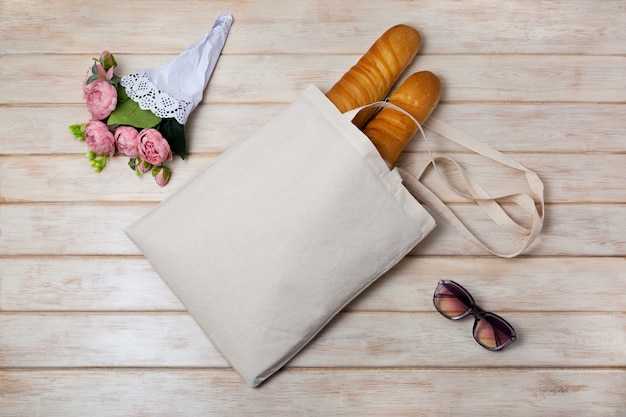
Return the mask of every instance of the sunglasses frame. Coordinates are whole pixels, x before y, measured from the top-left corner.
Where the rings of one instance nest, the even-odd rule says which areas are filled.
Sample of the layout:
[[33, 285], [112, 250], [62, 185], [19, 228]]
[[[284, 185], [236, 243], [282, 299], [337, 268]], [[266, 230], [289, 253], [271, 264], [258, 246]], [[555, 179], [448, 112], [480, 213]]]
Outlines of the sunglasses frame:
[[[452, 320], [460, 320], [471, 315], [475, 318], [472, 334], [476, 342], [484, 348], [491, 351], [499, 351], [509, 346], [517, 340], [516, 332], [511, 324], [499, 315], [486, 311], [479, 307], [475, 302], [469, 291], [454, 281], [450, 280], [440, 280], [434, 293], [433, 298], [433, 303], [437, 311], [446, 318]], [[506, 342], [501, 345], [494, 347], [486, 346], [477, 336], [477, 327], [480, 320], [491, 317], [496, 319], [506, 326], [511, 336]], [[437, 304], [437, 296], [439, 295], [441, 287], [446, 287], [450, 285], [467, 297], [470, 303], [468, 309], [460, 315], [451, 317], [441, 311]]]

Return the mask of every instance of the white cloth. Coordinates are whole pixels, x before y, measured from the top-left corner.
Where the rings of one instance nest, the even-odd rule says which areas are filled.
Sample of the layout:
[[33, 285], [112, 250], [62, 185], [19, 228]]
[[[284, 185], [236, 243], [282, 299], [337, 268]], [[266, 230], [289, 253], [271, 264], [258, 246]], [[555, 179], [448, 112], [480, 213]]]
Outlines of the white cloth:
[[349, 302], [407, 254], [435, 227], [435, 221], [405, 188], [397, 170], [390, 170], [368, 138], [350, 122], [350, 115], [340, 113], [321, 91], [311, 85], [289, 107], [251, 136], [226, 152], [184, 187], [125, 230], [182, 301], [216, 347], [250, 386], [256, 386], [280, 368], [300, 350]]
[[184, 124], [191, 113], [200, 102], [226, 41], [233, 19], [232, 14], [223, 14], [218, 17], [211, 30], [198, 42], [189, 46], [178, 56], [164, 66], [140, 71], [122, 77], [120, 84], [126, 88], [126, 92], [131, 99], [139, 104], [141, 109], [151, 111], [160, 118], [175, 118], [180, 124]]

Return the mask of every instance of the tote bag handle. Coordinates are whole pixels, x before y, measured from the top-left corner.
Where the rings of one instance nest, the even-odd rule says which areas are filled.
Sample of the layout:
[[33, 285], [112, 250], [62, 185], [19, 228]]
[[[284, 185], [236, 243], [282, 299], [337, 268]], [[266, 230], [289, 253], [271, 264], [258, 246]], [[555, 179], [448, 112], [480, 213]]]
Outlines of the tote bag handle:
[[[465, 238], [493, 255], [505, 258], [512, 258], [524, 252], [540, 234], [543, 226], [545, 205], [544, 200], [544, 186], [538, 175], [510, 157], [490, 147], [434, 117], [430, 117], [424, 125], [432, 131], [473, 152], [524, 174], [531, 193], [519, 192], [500, 195], [492, 195], [467, 173], [463, 167], [451, 157], [433, 155], [428, 139], [420, 123], [406, 111], [388, 102], [376, 102], [347, 112], [342, 115], [351, 121], [364, 108], [391, 108], [407, 115], [416, 125], [426, 145], [429, 156], [429, 161], [416, 176], [400, 168], [396, 168], [403, 180], [404, 185], [416, 198], [451, 225]], [[476, 202], [491, 219], [502, 229], [518, 236], [521, 243], [517, 249], [510, 252], [502, 252], [489, 245], [470, 231], [460, 218], [447, 207], [435, 193], [419, 180], [431, 165], [446, 187], [465, 199]], [[460, 177], [465, 191], [459, 189], [443, 175], [438, 164], [444, 161], [450, 162]], [[502, 203], [512, 204], [518, 206], [531, 217], [530, 227], [522, 224], [508, 214], [502, 207]]]

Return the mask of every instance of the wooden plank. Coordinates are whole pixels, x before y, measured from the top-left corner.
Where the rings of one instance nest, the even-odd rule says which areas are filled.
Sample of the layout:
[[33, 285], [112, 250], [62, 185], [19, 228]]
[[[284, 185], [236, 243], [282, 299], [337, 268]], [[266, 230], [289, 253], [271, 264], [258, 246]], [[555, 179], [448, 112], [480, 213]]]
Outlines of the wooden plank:
[[[351, 312], [341, 313], [288, 365], [299, 367], [598, 367], [626, 366], [626, 323], [623, 313], [505, 313], [506, 318], [516, 329], [520, 339], [515, 346], [496, 356], [476, 344], [471, 335], [472, 321], [450, 322], [432, 309], [426, 313]], [[0, 368], [87, 367], [223, 367], [228, 365], [192, 318], [186, 313], [130, 313], [24, 314], [13, 313], [0, 316], [0, 328], [4, 340], [0, 347]], [[488, 308], [488, 299], [482, 306]]]
[[[212, 155], [192, 155], [184, 161], [177, 157], [168, 164], [173, 173], [170, 184], [163, 188], [156, 186], [149, 175], [139, 179], [127, 166], [129, 158], [122, 155], [109, 159], [105, 171], [95, 175], [85, 155], [47, 156], [37, 155], [20, 157], [0, 157], [0, 170], [4, 176], [0, 193], [0, 202], [87, 202], [91, 201], [132, 202], [159, 202], [187, 183], [215, 159]], [[545, 181], [547, 203], [621, 203], [626, 201], [626, 172], [622, 167], [626, 165], [626, 154], [540, 154], [513, 154], [513, 158], [536, 172]], [[493, 195], [503, 195], [515, 192], [529, 192], [524, 175], [518, 171], [512, 170], [477, 155], [447, 154], [458, 162]], [[450, 189], [431, 167], [423, 180], [445, 202], [462, 202], [467, 201]], [[398, 166], [417, 176], [431, 159], [425, 152], [407, 153], [398, 162]], [[449, 178], [454, 180], [456, 170], [441, 162], [440, 171]], [[111, 184], [118, 184], [115, 194], [111, 192]], [[453, 181], [456, 186], [465, 191], [463, 184]], [[79, 144], [84, 150], [88, 150], [84, 144]]]
[[[201, 155], [197, 156], [191, 155], [183, 161], [179, 156], [167, 164], [172, 170], [171, 180], [166, 187], [158, 187], [150, 173], [139, 177], [128, 167], [129, 158], [123, 155], [110, 158], [104, 171], [98, 174], [94, 172], [86, 155], [39, 155], [27, 157], [0, 157], [0, 169], [5, 175], [0, 193], [0, 201], [6, 202], [17, 201], [79, 202], [106, 201], [147, 202], [159, 202], [184, 185], [213, 161], [214, 157]], [[37, 188], [31, 193], [24, 193], [26, 186]], [[115, 192], [111, 192], [111, 184], [119, 184]], [[78, 143], [85, 153], [88, 149], [84, 143]]]
[[[622, 116], [624, 111], [624, 104], [613, 104], [561, 103], [557, 104], [545, 103], [538, 104], [530, 103], [517, 104], [507, 103], [494, 104], [478, 102], [479, 103], [443, 103], [437, 106], [433, 115], [443, 121], [494, 148], [504, 152], [574, 153], [583, 152], [625, 152], [626, 143], [623, 139], [624, 123]], [[435, 149], [448, 152], [459, 149], [436, 135], [430, 134], [432, 145]], [[408, 150], [420, 149], [422, 143], [418, 140], [414, 140], [408, 145]]]
[[[350, 311], [388, 311], [423, 312], [432, 310], [432, 293], [439, 279], [453, 279], [466, 286], [480, 304], [494, 311], [609, 312], [623, 311], [626, 304], [626, 258], [544, 258], [522, 257], [508, 260], [477, 257], [407, 257], [356, 299], [346, 309]], [[0, 258], [1, 281], [0, 286], [0, 311], [186, 311], [181, 303], [143, 257], [34, 257]]]
[[[626, 143], [623, 139], [624, 125], [623, 118], [624, 108], [623, 104], [567, 103], [518, 104], [460, 103], [442, 103], [435, 110], [435, 116], [462, 131], [503, 152], [526, 152], [539, 150], [546, 153], [566, 153], [593, 152], [626, 153]], [[0, 141], [0, 154], [49, 154], [84, 153], [84, 147], [70, 136], [67, 129], [68, 125], [86, 120], [89, 114], [83, 104], [69, 105], [14, 107], [0, 107], [0, 116], [6, 136], [16, 140]], [[257, 130], [286, 107], [287, 103], [267, 104], [213, 104], [201, 104], [192, 114], [186, 126], [189, 153], [221, 153]], [[460, 148], [427, 130], [432, 146], [435, 150], [447, 152], [458, 152]], [[424, 150], [420, 140], [415, 139], [406, 147], [409, 152]]]
[[70, 310], [89, 311], [185, 311], [178, 299], [143, 257], [39, 257], [37, 258], [0, 258], [0, 269], [2, 273], [0, 287], [0, 311], [25, 311], [29, 310], [66, 311]]
[[[29, 368], [62, 366], [73, 367], [84, 367], [91, 363], [101, 367], [122, 366], [148, 367], [171, 366], [193, 367], [199, 364], [207, 364], [224, 367], [228, 365], [191, 317], [187, 313], [103, 314], [78, 313], [80, 314], [39, 314], [31, 315], [3, 314], [0, 318], [3, 340], [0, 346], [0, 367], [25, 367]], [[31, 345], [28, 349], [22, 350], [26, 341]], [[21, 350], [22, 359], [16, 358]], [[37, 326], [46, 326], [46, 330]], [[48, 361], [42, 356], [49, 356]]]
[[41, 254], [52, 255], [75, 254], [85, 254], [102, 255], [109, 254], [128, 255], [139, 254], [138, 250], [122, 230], [147, 212], [153, 205], [127, 205], [109, 206], [96, 204], [82, 205], [72, 205], [52, 204], [50, 205], [0, 205], [0, 222], [2, 229], [0, 236], [0, 255]]
[[[61, 415], [102, 416], [147, 414], [168, 416], [245, 415], [252, 414], [260, 416], [322, 415], [399, 416], [457, 415], [466, 409], [480, 409], [483, 416], [499, 416], [503, 409], [507, 409], [507, 415], [520, 416], [544, 415], [567, 416], [581, 409], [592, 409], [599, 414], [616, 416], [621, 406], [620, 389], [625, 386], [620, 371], [592, 371], [587, 378], [581, 371], [560, 371], [556, 372], [515, 370], [500, 372], [431, 371], [427, 370], [389, 371], [377, 374], [367, 370], [344, 370], [340, 377], [320, 370], [284, 372], [259, 389], [245, 389], [235, 375], [227, 371], [145, 371], [129, 370], [96, 372], [88, 370], [39, 372], [18, 371], [2, 372], [2, 379], [16, 388], [5, 393], [8, 410], [16, 412], [37, 409], [52, 417]], [[492, 381], [477, 392], [471, 392], [470, 385], [481, 386], [481, 379]], [[455, 401], [447, 401], [450, 386], [455, 387]], [[285, 395], [284, 386], [294, 387], [294, 395]]]
[[268, 416], [408, 416], [450, 416], [471, 414], [479, 410], [481, 417], [501, 417], [504, 409], [507, 416], [516, 417], [542, 416], [567, 417], [580, 414], [582, 410], [590, 410], [595, 415], [615, 417], [622, 415], [626, 380], [624, 370], [538, 370], [510, 369], [477, 371], [416, 369], [396, 370], [341, 369], [337, 371], [292, 369], [280, 373], [256, 389], [247, 388], [235, 373], [229, 370], [187, 370], [87, 369], [83, 370], [0, 370], [0, 395], [4, 412], [11, 416], [34, 412], [51, 417], [77, 415], [84, 417], [128, 416], [133, 415], [201, 417], [243, 415]]
[[[586, 0], [530, 4], [526, 3], [495, 3], [486, 8], [479, 0], [454, 3], [429, 0], [416, 3], [397, 0], [388, 0], [382, 8], [377, 1], [361, 1], [357, 8], [332, 1], [303, 0], [272, 7], [259, 0], [242, 3], [219, 1], [210, 2], [188, 1], [172, 10], [167, 0], [126, 2], [119, 0], [107, 2], [111, 6], [94, 8], [88, 1], [56, 2], [42, 14], [36, 1], [6, 2], [0, 12], [0, 36], [7, 41], [2, 47], [3, 53], [66, 53], [70, 44], [73, 52], [98, 51], [105, 49], [126, 53], [176, 53], [203, 36], [219, 13], [226, 11], [233, 13], [235, 20], [225, 50], [227, 54], [274, 53], [336, 54], [363, 53], [385, 29], [399, 23], [407, 23], [420, 30], [424, 39], [422, 53], [500, 54], [504, 53], [601, 55], [602, 54], [625, 54], [626, 33], [623, 29], [621, 1], [604, 1], [597, 5]], [[131, 28], [137, 26], [137, 17], [150, 14], [152, 21], [141, 21], [143, 30], [129, 35], [127, 31], [107, 31], [105, 22], [115, 21], [120, 27]], [[75, 30], [79, 26], [92, 28], [78, 37]], [[152, 22], [158, 22], [160, 27], [175, 28], [163, 34]]]
[[[538, 55], [529, 60], [525, 55], [427, 55], [415, 60], [405, 73], [404, 78], [414, 71], [427, 69], [439, 75], [443, 82], [442, 102], [484, 102], [517, 101], [622, 103], [626, 84], [621, 69], [626, 66], [626, 56], [599, 56], [592, 59], [584, 56], [570, 55], [564, 56]], [[285, 54], [272, 56], [256, 55], [225, 55], [221, 57], [205, 93], [204, 103], [230, 103], [289, 102], [308, 85], [316, 84], [325, 92], [355, 63], [359, 56], [347, 55], [297, 55]], [[0, 62], [0, 71], [4, 76], [4, 84], [0, 92], [0, 104], [53, 104], [83, 103], [82, 90], [79, 86], [93, 57], [82, 55], [6, 55]], [[139, 70], [164, 65], [172, 59], [172, 55], [121, 55], [117, 56], [120, 75]], [[51, 86], [43, 95], [38, 81], [47, 76]], [[67, 68], [67, 71], [50, 73], [47, 68]]]
[[[2, 227], [0, 238], [0, 255], [137, 255], [141, 252], [124, 233], [123, 229], [149, 211], [155, 204], [79, 204], [73, 205], [51, 204], [4, 204], [0, 210], [0, 223]], [[556, 256], [623, 256], [626, 252], [626, 206], [622, 204], [601, 204], [595, 205], [557, 204], [546, 207], [547, 218], [543, 233], [529, 250], [527, 255]], [[439, 220], [437, 228], [418, 245], [411, 254], [425, 256], [445, 255], [460, 256], [477, 256], [486, 254], [483, 250], [466, 241], [445, 222]], [[451, 208], [463, 219], [475, 233], [503, 251], [512, 250], [520, 244], [513, 237], [498, 229], [476, 206], [468, 204], [459, 205], [451, 204]]]

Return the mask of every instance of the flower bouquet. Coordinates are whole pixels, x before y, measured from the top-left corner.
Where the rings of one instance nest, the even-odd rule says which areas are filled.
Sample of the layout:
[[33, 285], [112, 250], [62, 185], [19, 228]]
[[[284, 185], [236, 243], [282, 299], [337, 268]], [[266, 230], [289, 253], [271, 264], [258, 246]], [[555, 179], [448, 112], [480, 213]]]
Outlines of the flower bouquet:
[[92, 117], [87, 123], [73, 124], [69, 128], [75, 138], [85, 141], [89, 149], [87, 155], [94, 170], [99, 173], [104, 169], [108, 158], [120, 153], [130, 157], [129, 166], [138, 176], [150, 171], [158, 185], [163, 186], [168, 183], [171, 171], [164, 163], [171, 161], [175, 153], [185, 160], [186, 154], [185, 121], [199, 103], [225, 43], [232, 21], [230, 13], [219, 16], [210, 32], [199, 42], [190, 46], [180, 55], [165, 66], [136, 72], [120, 78], [115, 73], [117, 63], [113, 54], [105, 50], [87, 71], [82, 86], [87, 108]]

